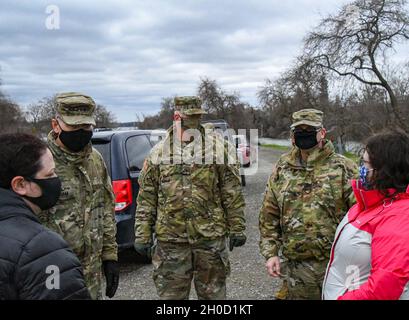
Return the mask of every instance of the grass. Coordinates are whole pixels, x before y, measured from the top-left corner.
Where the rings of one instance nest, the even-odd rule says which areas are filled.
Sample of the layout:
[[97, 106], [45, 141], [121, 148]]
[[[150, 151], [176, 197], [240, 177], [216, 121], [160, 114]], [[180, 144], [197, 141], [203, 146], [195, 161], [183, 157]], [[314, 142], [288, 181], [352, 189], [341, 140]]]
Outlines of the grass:
[[352, 160], [356, 163], [358, 164], [360, 159], [360, 158], [357, 154], [350, 152], [346, 152], [345, 151], [344, 156]]
[[[274, 144], [261, 144], [262, 147], [269, 148], [278, 151], [288, 151], [292, 148], [291, 147], [278, 145]], [[360, 158], [357, 154], [350, 152], [345, 152], [344, 155], [346, 157], [358, 164], [360, 159]]]
[[287, 146], [283, 146], [274, 144], [263, 144], [260, 146], [272, 149], [279, 151], [289, 151], [291, 148]]
[[[279, 151], [289, 151], [291, 148], [287, 146], [283, 146], [274, 144], [261, 144], [262, 147], [268, 148]], [[352, 160], [356, 163], [358, 163], [360, 158], [357, 154], [350, 152], [346, 152], [345, 151], [344, 156]]]

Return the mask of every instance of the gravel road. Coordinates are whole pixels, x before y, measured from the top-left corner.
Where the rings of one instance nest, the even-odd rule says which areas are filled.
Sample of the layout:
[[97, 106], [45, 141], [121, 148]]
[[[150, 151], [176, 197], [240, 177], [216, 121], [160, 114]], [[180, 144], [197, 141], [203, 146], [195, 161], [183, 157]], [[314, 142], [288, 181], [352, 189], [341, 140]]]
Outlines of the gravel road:
[[[264, 265], [264, 258], [260, 255], [258, 245], [259, 238], [258, 223], [258, 216], [262, 201], [264, 191], [267, 180], [272, 171], [272, 167], [282, 152], [260, 147], [259, 152], [259, 156], [258, 169], [256, 175], [246, 176], [247, 184], [243, 189], [246, 202], [247, 242], [245, 246], [240, 248], [235, 248], [230, 254], [231, 267], [232, 271], [227, 283], [227, 299], [242, 299], [259, 300], [272, 299], [274, 293], [278, 288], [280, 284], [280, 280], [274, 280], [267, 275]], [[115, 299], [128, 299], [147, 300], [158, 299], [152, 277], [152, 264], [144, 264], [135, 260], [134, 256], [131, 252], [127, 252], [121, 256], [121, 276], [118, 290]], [[196, 299], [193, 286], [190, 299]]]

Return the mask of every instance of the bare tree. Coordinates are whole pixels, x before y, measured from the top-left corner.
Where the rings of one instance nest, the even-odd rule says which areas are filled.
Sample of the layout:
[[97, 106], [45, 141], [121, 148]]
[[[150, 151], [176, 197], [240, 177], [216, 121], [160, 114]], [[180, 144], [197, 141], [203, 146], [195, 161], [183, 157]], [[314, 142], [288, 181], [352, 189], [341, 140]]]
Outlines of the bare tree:
[[316, 108], [326, 112], [330, 105], [328, 83], [326, 71], [322, 68], [317, 68], [316, 65], [308, 63], [299, 58], [294, 65], [284, 72], [278, 79], [274, 81], [267, 79], [264, 86], [259, 90], [257, 95], [263, 111], [264, 116], [261, 120], [266, 134], [271, 137], [286, 137], [288, 134], [288, 130], [291, 123], [291, 116], [293, 112], [306, 108]]
[[41, 124], [44, 119], [42, 117], [42, 105], [38, 104], [32, 104], [27, 107], [26, 116], [26, 118], [32, 126], [32, 131], [35, 135], [41, 131], [42, 124]]
[[105, 106], [101, 105], [97, 105], [96, 107], [95, 114], [96, 126], [102, 128], [112, 128], [116, 126], [117, 126], [115, 117]]
[[407, 0], [357, 0], [343, 7], [337, 15], [328, 17], [322, 20], [318, 27], [306, 37], [304, 57], [319, 66], [332, 71], [339, 76], [351, 77], [366, 85], [383, 87], [387, 92], [390, 100], [391, 111], [394, 117], [394, 122], [404, 129], [408, 129], [404, 118], [399, 109], [398, 100], [390, 82], [386, 78], [382, 67], [382, 63], [390, 50], [393, 50], [398, 42], [409, 39], [409, 19], [406, 9]]
[[23, 113], [19, 105], [15, 103], [9, 99], [0, 92], [0, 133], [13, 132], [18, 132], [24, 130], [25, 124]]
[[204, 117], [207, 119], [223, 119], [227, 121], [230, 127], [236, 130], [241, 129], [252, 129], [257, 128], [257, 111], [248, 104], [242, 101], [240, 95], [237, 91], [227, 92], [221, 88], [215, 80], [211, 80], [207, 78], [202, 78], [199, 84], [197, 92], [203, 103], [204, 109], [209, 113]]
[[403, 65], [398, 65], [393, 67], [388, 70], [388, 76], [391, 80], [391, 85], [397, 97], [400, 102], [404, 102], [407, 96], [408, 98], [409, 94], [409, 63], [407, 63]]
[[257, 94], [259, 100], [262, 106], [273, 108], [278, 105], [288, 105], [289, 102], [294, 99], [300, 100], [300, 107], [307, 108], [315, 108], [327, 104], [329, 100], [328, 83], [326, 70], [313, 64], [308, 61], [303, 61], [302, 57], [297, 59], [296, 63], [286, 71], [275, 81], [267, 79], [264, 86], [259, 91]]
[[15, 132], [24, 130], [25, 124], [23, 113], [19, 105], [14, 102], [10, 99], [2, 92], [1, 87], [1, 78], [0, 80], [0, 133]]
[[34, 103], [30, 104], [27, 108], [26, 115], [26, 119], [31, 125], [32, 129], [32, 133], [38, 135], [44, 135], [50, 131], [51, 127], [51, 119], [56, 116], [56, 111], [55, 96], [50, 97], [45, 97]]
[[219, 118], [225, 119], [227, 115], [229, 107], [235, 102], [236, 98], [231, 95], [227, 95], [219, 86], [216, 81], [206, 78], [202, 78], [199, 84], [198, 90], [198, 94], [203, 102], [203, 106], [205, 110]]
[[145, 116], [143, 121], [138, 124], [141, 129], [166, 129], [172, 125], [173, 119], [174, 101], [174, 97], [168, 97], [162, 99], [160, 112], [156, 115], [152, 116]]

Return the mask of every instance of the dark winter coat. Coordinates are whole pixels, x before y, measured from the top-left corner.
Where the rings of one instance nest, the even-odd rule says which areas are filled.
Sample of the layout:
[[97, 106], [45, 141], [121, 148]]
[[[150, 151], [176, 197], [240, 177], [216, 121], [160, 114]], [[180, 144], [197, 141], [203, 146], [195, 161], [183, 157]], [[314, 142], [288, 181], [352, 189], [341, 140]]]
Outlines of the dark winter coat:
[[54, 300], [67, 299], [90, 299], [89, 292], [85, 285], [81, 264], [62, 237], [43, 226], [23, 199], [12, 191], [0, 188], [0, 300], [27, 300], [50, 299]]

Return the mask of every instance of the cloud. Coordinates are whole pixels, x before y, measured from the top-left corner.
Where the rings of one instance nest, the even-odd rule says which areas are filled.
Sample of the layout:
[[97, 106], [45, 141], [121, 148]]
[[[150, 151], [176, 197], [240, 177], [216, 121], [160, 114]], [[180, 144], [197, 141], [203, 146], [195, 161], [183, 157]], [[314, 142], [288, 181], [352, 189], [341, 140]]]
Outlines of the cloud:
[[122, 121], [136, 120], [136, 114], [153, 114], [159, 110], [162, 98], [178, 94], [185, 95], [194, 94], [201, 76], [216, 79], [226, 90], [239, 90], [245, 101], [256, 105], [256, 92], [266, 78], [276, 77], [299, 52], [303, 36], [322, 16], [334, 11], [348, 1], [332, 0], [291, 0], [287, 1], [269, 0], [171, 0], [131, 1], [61, 0], [54, 2], [60, 7], [60, 30], [48, 30], [45, 26], [49, 1], [3, 0], [0, 15], [0, 75], [3, 84], [2, 89], [13, 99], [19, 103], [25, 105], [60, 91], [82, 91], [94, 97], [97, 102], [105, 105]]

